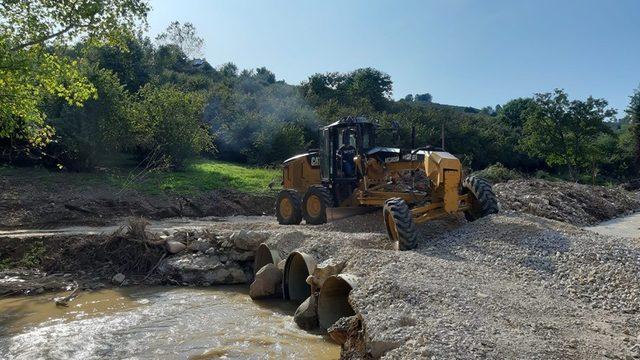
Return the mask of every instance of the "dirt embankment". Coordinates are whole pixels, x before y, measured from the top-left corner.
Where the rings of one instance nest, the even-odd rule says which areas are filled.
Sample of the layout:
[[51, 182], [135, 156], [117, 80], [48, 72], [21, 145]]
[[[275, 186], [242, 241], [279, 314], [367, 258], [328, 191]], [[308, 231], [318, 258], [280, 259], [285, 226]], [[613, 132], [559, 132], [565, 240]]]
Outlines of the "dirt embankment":
[[158, 219], [176, 217], [192, 217], [272, 214], [274, 197], [270, 195], [249, 194], [231, 190], [213, 190], [202, 194], [189, 196], [166, 193], [153, 195], [131, 189], [123, 190], [104, 184], [92, 184], [84, 186], [57, 183], [42, 184], [23, 177], [7, 176], [0, 176], [0, 229], [32, 228], [39, 227], [58, 227], [71, 224], [94, 225], [110, 224], [129, 216], [142, 216], [149, 219]]
[[607, 187], [586, 185], [568, 182], [553, 182], [537, 179], [527, 179], [525, 180], [511, 180], [505, 183], [498, 183], [493, 187], [503, 211], [511, 210], [523, 212], [546, 218], [565, 222], [580, 226], [591, 225], [640, 210], [640, 193], [629, 192], [620, 187]]

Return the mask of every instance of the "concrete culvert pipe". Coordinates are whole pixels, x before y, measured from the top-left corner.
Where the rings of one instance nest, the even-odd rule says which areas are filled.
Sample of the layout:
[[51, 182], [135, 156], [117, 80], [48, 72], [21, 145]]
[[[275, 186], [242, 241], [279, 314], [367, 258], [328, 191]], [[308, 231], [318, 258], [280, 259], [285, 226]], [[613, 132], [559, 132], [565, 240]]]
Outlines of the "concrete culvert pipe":
[[287, 258], [284, 269], [283, 284], [283, 291], [284, 299], [301, 302], [308, 298], [311, 294], [311, 287], [306, 281], [307, 277], [312, 274], [316, 266], [316, 261], [310, 255], [300, 252], [292, 252]]
[[356, 276], [348, 274], [342, 274], [328, 277], [321, 288], [318, 301], [318, 311], [319, 325], [325, 331], [341, 318], [355, 315], [355, 312], [348, 301], [348, 297], [351, 290], [356, 286], [358, 279]]
[[263, 267], [268, 264], [272, 263], [277, 266], [281, 259], [279, 254], [277, 250], [271, 250], [266, 244], [262, 243], [258, 248], [256, 252], [254, 263], [254, 275]]

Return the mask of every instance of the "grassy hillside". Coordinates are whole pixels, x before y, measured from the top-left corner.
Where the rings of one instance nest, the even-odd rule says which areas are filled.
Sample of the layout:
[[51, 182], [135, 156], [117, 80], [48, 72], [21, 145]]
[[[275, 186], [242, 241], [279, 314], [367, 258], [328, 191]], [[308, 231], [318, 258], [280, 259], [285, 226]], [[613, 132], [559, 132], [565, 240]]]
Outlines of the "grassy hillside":
[[190, 194], [219, 189], [229, 189], [252, 193], [265, 193], [270, 191], [268, 186], [270, 182], [274, 181], [276, 189], [280, 183], [281, 173], [280, 169], [245, 166], [226, 162], [200, 159], [192, 162], [182, 171], [165, 172], [159, 171], [144, 172], [120, 168], [112, 168], [99, 172], [88, 173], [58, 172], [37, 168], [0, 167], [0, 176], [5, 176], [11, 181], [28, 181], [43, 186], [59, 184], [72, 184], [76, 186], [89, 189], [93, 186], [100, 184], [105, 184], [120, 188], [131, 188], [151, 194], [158, 194], [164, 192], [172, 192], [180, 194]]

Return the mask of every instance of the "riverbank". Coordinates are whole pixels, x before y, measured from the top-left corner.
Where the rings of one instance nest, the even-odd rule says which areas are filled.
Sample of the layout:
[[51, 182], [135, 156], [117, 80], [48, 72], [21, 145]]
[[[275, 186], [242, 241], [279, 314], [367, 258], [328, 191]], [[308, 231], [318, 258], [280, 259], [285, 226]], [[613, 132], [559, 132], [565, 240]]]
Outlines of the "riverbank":
[[268, 185], [272, 183], [279, 187], [278, 170], [261, 169], [211, 161], [191, 164], [187, 170], [180, 172], [128, 172], [122, 169], [113, 169], [95, 173], [57, 173], [42, 169], [0, 168], [0, 230], [11, 230], [27, 228], [53, 228], [74, 225], [91, 225], [96, 226], [121, 223], [126, 217], [137, 216], [152, 219], [183, 217], [191, 218], [211, 216], [260, 215], [272, 213], [275, 193]]

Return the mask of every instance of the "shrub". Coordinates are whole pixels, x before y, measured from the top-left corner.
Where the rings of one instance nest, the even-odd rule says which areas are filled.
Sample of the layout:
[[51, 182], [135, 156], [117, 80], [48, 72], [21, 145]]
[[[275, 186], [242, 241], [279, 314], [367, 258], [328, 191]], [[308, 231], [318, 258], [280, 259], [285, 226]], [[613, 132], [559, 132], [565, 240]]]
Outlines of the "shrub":
[[505, 182], [511, 180], [523, 178], [522, 174], [517, 171], [507, 168], [500, 163], [496, 163], [482, 170], [475, 173], [474, 175], [481, 177], [493, 183]]
[[137, 147], [150, 161], [154, 161], [158, 164], [165, 164], [175, 168], [182, 168], [187, 160], [194, 157], [202, 152], [213, 150], [212, 136], [202, 120], [202, 115], [206, 102], [205, 94], [198, 92], [184, 92], [171, 85], [158, 86], [147, 84], [138, 93], [139, 99], [135, 104], [132, 113]]

